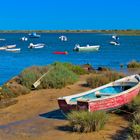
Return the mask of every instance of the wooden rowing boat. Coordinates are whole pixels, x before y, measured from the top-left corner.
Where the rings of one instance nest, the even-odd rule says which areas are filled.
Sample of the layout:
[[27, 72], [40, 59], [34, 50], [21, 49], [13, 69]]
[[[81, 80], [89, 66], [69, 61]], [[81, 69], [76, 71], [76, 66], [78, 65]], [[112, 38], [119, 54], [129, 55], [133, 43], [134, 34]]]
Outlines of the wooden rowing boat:
[[65, 112], [73, 110], [87, 110], [91, 112], [99, 110], [108, 110], [121, 107], [122, 106], [132, 101], [134, 97], [136, 97], [138, 94], [140, 90], [140, 76], [138, 75], [133, 75], [115, 81], [105, 85], [91, 90], [86, 92], [81, 93], [74, 95], [62, 97], [58, 98], [58, 102], [60, 109], [64, 111]]

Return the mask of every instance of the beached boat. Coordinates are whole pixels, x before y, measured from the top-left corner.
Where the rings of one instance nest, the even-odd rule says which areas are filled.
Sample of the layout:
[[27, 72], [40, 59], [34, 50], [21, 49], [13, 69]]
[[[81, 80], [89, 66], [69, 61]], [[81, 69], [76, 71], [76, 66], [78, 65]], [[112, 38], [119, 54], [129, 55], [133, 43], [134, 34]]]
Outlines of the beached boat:
[[29, 36], [31, 38], [39, 38], [41, 36], [39, 35], [34, 32], [32, 33], [30, 33]]
[[23, 41], [27, 41], [29, 39], [26, 37], [22, 37], [21, 40]]
[[61, 36], [58, 38], [62, 41], [67, 41], [67, 37], [62, 35], [63, 36]]
[[55, 54], [64, 54], [64, 55], [69, 53], [67, 51], [61, 52], [63, 51], [56, 51], [52, 53]]
[[91, 90], [86, 92], [81, 93], [74, 95], [62, 97], [58, 98], [58, 103], [61, 110], [65, 112], [73, 110], [87, 110], [90, 112], [96, 111], [99, 110], [109, 110], [113, 109], [118, 108], [132, 101], [134, 97], [136, 97], [138, 94], [140, 90], [140, 76], [138, 75], [132, 75], [115, 81], [105, 85]]
[[28, 48], [33, 49], [31, 48], [39, 49], [44, 47], [46, 45], [41, 43], [37, 44], [30, 43], [28, 47]]
[[9, 48], [5, 49], [5, 51], [12, 52], [20, 52], [21, 50], [21, 48], [10, 48], [8, 49]]
[[78, 44], [76, 44], [74, 50], [75, 51], [98, 51], [100, 47], [101, 46], [97, 45], [91, 46], [87, 44], [86, 46], [81, 46]]

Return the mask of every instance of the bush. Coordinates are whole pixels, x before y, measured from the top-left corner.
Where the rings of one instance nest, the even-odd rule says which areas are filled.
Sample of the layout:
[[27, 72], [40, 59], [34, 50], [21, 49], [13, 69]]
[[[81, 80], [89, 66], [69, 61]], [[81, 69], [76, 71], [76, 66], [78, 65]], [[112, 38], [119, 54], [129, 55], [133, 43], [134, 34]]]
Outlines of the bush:
[[130, 128], [131, 130], [131, 135], [134, 140], [140, 140], [140, 112], [138, 112], [134, 114], [134, 117]]
[[92, 88], [94, 88], [104, 85], [108, 83], [124, 77], [125, 75], [124, 74], [112, 71], [106, 71], [101, 73], [95, 74], [89, 78], [87, 80], [87, 85]]
[[133, 100], [133, 101], [123, 107], [129, 111], [133, 112], [138, 111], [136, 112], [140, 111], [140, 95], [136, 96]]
[[134, 60], [134, 61], [129, 62], [127, 66], [127, 68], [140, 68], [140, 63]]
[[77, 81], [78, 77], [78, 76], [60, 63], [55, 63], [57, 64], [53, 65], [53, 69], [42, 79], [42, 83], [41, 83], [43, 88], [60, 88], [64, 87], [69, 84], [72, 84]]
[[21, 84], [29, 89], [30, 89], [34, 88], [32, 87], [33, 83], [37, 81], [42, 75], [48, 71], [48, 68], [46, 67], [40, 67], [34, 66], [29, 68], [28, 68], [23, 71], [20, 75], [19, 77], [20, 81], [20, 85]]
[[68, 119], [70, 123], [70, 125], [73, 129], [73, 131], [80, 132], [87, 132], [98, 131], [103, 128], [107, 120], [108, 116], [106, 113], [106, 112], [103, 111], [91, 112], [82, 111], [78, 112], [74, 111], [70, 113], [67, 116]]
[[95, 75], [93, 76], [88, 78], [87, 81], [87, 85], [92, 88], [95, 88], [103, 85], [109, 83], [109, 79], [106, 77], [101, 76], [103, 75]]
[[53, 65], [59, 64], [58, 65], [60, 64], [64, 66], [71, 71], [78, 75], [83, 75], [88, 73], [85, 69], [80, 66], [71, 64], [72, 63], [65, 63], [55, 62]]

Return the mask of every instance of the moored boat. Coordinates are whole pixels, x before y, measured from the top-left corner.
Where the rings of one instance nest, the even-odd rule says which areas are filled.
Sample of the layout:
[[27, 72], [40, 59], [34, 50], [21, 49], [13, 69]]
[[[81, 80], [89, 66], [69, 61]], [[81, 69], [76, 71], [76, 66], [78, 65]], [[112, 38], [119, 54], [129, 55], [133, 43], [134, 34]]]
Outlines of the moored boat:
[[21, 50], [21, 48], [8, 48], [6, 49], [5, 50], [5, 51], [12, 52], [20, 52]]
[[6, 47], [0, 47], [0, 50], [6, 50]]
[[91, 46], [87, 44], [86, 46], [81, 46], [78, 44], [76, 44], [74, 50], [75, 51], [98, 51], [100, 47], [100, 45], [97, 45]]
[[46, 45], [42, 43], [36, 44], [30, 43], [28, 47], [28, 48], [33, 49], [31, 48], [39, 49], [44, 47]]
[[3, 47], [6, 47], [8, 49], [15, 48], [16, 46], [16, 44], [12, 45], [7, 45]]
[[55, 54], [68, 54], [68, 52], [67, 51], [61, 52], [63, 51], [56, 51], [52, 53]]
[[81, 93], [74, 95], [62, 97], [58, 98], [58, 103], [61, 110], [65, 112], [73, 110], [86, 110], [90, 112], [91, 112], [99, 110], [110, 110], [116, 108], [118, 108], [132, 101], [138, 94], [140, 90], [140, 76], [138, 75], [132, 75], [115, 81], [105, 85], [91, 90], [86, 92]]
[[36, 32], [32, 32], [34, 33], [30, 33], [29, 36], [31, 38], [40, 38], [40, 35], [36, 34]]
[[22, 41], [27, 41], [28, 39], [28, 38], [24, 36], [24, 37], [21, 38]]
[[62, 41], [67, 41], [67, 37], [62, 35], [63, 36], [61, 36], [58, 38]]
[[112, 45], [116, 45], [114, 46], [120, 45], [120, 43], [116, 41], [110, 41], [111, 46]]

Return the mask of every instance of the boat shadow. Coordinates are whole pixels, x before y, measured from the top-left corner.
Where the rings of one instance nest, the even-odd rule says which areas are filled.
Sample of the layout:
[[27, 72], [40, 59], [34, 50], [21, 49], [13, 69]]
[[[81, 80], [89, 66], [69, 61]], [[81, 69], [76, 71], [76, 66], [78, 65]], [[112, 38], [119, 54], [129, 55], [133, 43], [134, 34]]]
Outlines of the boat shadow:
[[64, 120], [66, 120], [66, 115], [59, 109], [55, 110], [42, 114], [39, 114], [40, 117], [51, 119]]

